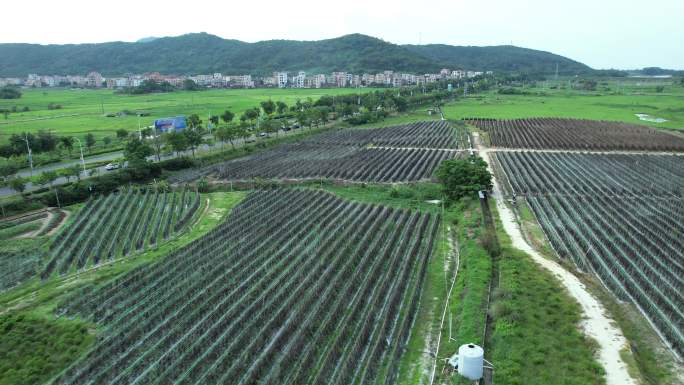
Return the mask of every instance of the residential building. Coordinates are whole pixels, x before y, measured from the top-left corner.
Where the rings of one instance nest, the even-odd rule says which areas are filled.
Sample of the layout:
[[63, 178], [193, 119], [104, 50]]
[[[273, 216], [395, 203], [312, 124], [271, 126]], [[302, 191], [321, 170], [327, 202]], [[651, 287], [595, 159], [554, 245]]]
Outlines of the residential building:
[[288, 76], [287, 72], [274, 72], [274, 76], [276, 84], [278, 88], [283, 88], [287, 87], [288, 83]]
[[88, 87], [98, 88], [102, 87], [102, 86], [104, 79], [100, 73], [95, 71], [91, 71], [86, 77], [86, 81], [85, 85]]

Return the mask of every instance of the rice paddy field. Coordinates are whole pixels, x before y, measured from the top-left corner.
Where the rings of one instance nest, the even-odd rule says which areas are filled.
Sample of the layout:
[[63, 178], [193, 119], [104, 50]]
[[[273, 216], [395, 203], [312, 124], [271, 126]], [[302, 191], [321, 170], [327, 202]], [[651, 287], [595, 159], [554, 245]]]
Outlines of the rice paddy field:
[[[119, 94], [111, 90], [69, 89], [24, 89], [22, 98], [15, 100], [0, 100], [0, 109], [11, 109], [15, 105], [20, 110], [26, 107], [30, 108], [28, 112], [10, 113], [7, 119], [0, 115], [0, 142], [4, 142], [12, 133], [33, 132], [41, 129], [50, 130], [61, 135], [82, 135], [91, 132], [99, 138], [106, 136], [114, 136], [117, 129], [138, 130], [138, 118], [134, 115], [107, 117], [108, 114], [115, 114], [125, 111], [150, 113], [141, 119], [142, 126], [152, 125], [154, 119], [179, 115], [197, 114], [205, 121], [210, 114], [217, 115], [228, 109], [238, 115], [247, 109], [258, 106], [260, 102], [265, 100], [282, 101], [289, 105], [294, 104], [297, 100], [316, 99], [324, 95], [332, 95], [371, 91], [375, 89], [282, 89], [240, 89], [210, 90], [198, 92], [177, 92], [161, 94], [133, 95]], [[48, 110], [49, 103], [59, 104], [63, 108], [55, 110]]]

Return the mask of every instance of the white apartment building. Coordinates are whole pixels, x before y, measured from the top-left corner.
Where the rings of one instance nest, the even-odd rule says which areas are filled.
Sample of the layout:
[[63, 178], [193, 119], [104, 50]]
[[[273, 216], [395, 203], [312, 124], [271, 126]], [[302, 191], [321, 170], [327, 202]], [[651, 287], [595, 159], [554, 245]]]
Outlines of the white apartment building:
[[299, 71], [297, 76], [293, 77], [292, 81], [293, 87], [298, 88], [304, 88], [307, 86], [306, 83], [306, 73], [303, 71]]
[[287, 72], [275, 72], [274, 74], [274, 78], [278, 88], [283, 88], [287, 87], [288, 83], [288, 76]]

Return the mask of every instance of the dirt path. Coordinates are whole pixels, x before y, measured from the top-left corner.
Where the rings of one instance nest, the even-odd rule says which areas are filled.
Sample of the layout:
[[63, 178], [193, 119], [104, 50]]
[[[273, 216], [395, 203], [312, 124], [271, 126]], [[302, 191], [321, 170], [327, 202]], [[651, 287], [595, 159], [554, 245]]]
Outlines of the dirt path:
[[493, 152], [524, 152], [551, 153], [568, 153], [591, 154], [611, 154], [634, 155], [661, 155], [680, 156], [684, 156], [684, 153], [678, 152], [641, 151], [619, 150], [607, 150], [603, 151], [599, 150], [584, 150], [570, 149], [566, 150], [558, 149], [544, 149], [522, 148], [489, 147], [486, 151]]
[[40, 228], [35, 231], [30, 235], [33, 236], [40, 234], [48, 225], [54, 216], [57, 215], [53, 210], [48, 210], [47, 212], [47, 216], [44, 218]]
[[[527, 243], [516, 221], [513, 213], [504, 201], [497, 181], [493, 177], [494, 191], [493, 196], [496, 200], [497, 209], [504, 229], [511, 239], [513, 246], [529, 254], [536, 263], [553, 273], [574, 299], [580, 304], [583, 314], [583, 319], [580, 324], [584, 333], [598, 343], [598, 361], [603, 366], [606, 373], [607, 385], [636, 385], [637, 383], [628, 373], [627, 365], [620, 356], [620, 352], [627, 346], [627, 342], [621, 331], [607, 314], [601, 303], [590, 293], [577, 277], [556, 262], [543, 257]], [[487, 150], [478, 146], [481, 157], [488, 162], [491, 171], [491, 161]]]
[[60, 223], [57, 224], [48, 232], [44, 235], [50, 236], [56, 233], [60, 228], [68, 219], [71, 215], [71, 211], [59, 209], [64, 215]]

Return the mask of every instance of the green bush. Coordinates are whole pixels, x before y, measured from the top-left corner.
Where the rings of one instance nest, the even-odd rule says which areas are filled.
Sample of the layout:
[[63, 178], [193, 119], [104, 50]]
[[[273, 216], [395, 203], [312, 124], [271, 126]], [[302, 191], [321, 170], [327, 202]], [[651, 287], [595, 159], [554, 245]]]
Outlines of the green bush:
[[0, 315], [0, 332], [2, 336], [0, 340], [0, 385], [19, 385], [40, 384], [45, 382], [64, 368], [76, 360], [81, 353], [92, 342], [94, 337], [89, 333], [87, 324], [77, 321], [61, 320], [57, 321], [45, 319], [30, 315], [13, 313]]
[[453, 202], [467, 196], [472, 195], [481, 190], [491, 190], [492, 186], [492, 177], [487, 168], [486, 162], [478, 156], [474, 156], [467, 159], [454, 159], [443, 161], [438, 168], [436, 174], [443, 186], [443, 190], [449, 202]]

